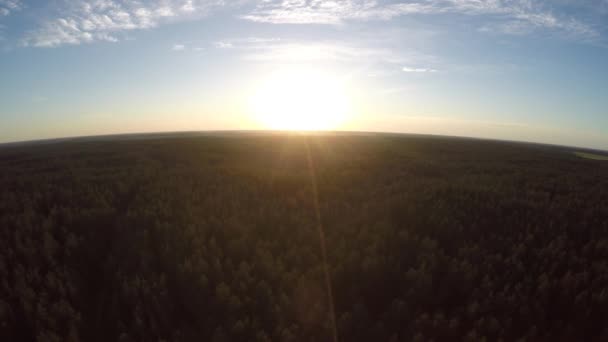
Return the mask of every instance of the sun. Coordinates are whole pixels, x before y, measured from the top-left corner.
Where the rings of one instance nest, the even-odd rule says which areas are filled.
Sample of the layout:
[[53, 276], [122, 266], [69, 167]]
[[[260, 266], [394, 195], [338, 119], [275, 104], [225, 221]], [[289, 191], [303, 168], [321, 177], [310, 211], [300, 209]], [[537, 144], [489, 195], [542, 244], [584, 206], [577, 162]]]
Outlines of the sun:
[[278, 70], [272, 73], [257, 87], [251, 99], [250, 104], [255, 120], [265, 129], [309, 131], [314, 130], [330, 130], [337, 129], [343, 124], [349, 113], [349, 99], [347, 95], [345, 82], [337, 77], [317, 69], [302, 67], [291, 67]]

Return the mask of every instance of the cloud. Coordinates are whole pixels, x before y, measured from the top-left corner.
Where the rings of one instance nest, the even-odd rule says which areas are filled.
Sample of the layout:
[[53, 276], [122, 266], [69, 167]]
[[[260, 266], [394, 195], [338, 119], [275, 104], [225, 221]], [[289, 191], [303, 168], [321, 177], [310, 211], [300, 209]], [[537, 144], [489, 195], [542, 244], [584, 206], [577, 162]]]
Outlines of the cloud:
[[369, 0], [336, 0], [332, 1], [312, 0], [290, 0], [274, 1], [262, 1], [252, 13], [242, 16], [242, 18], [252, 21], [279, 24], [339, 24], [346, 20], [358, 19], [363, 20], [381, 19], [387, 20], [400, 15], [419, 13], [428, 13], [434, 11], [433, 4], [418, 2], [399, 4], [378, 5], [377, 1]]
[[175, 51], [182, 51], [186, 49], [185, 45], [181, 44], [175, 44], [174, 46], [173, 44], [172, 50]]
[[0, 0], [0, 17], [7, 16], [14, 12], [16, 12], [22, 10], [24, 6], [21, 2], [20, 0]]
[[384, 47], [375, 46], [364, 41], [356, 43], [338, 40], [310, 40], [288, 39], [272, 37], [250, 37], [248, 38], [230, 39], [213, 43], [214, 47], [220, 49], [228, 47], [236, 53], [240, 54], [244, 60], [256, 62], [289, 63], [300, 63], [321, 61], [346, 63], [353, 62], [370, 66], [378, 67], [382, 70], [399, 70], [400, 65], [429, 63], [437, 64], [437, 57], [413, 51], [396, 50]]
[[424, 68], [419, 68], [403, 67], [402, 70], [403, 71], [407, 73], [436, 73], [437, 71], [436, 69]]
[[230, 42], [224, 41], [219, 41], [212, 44], [217, 48], [222, 49], [226, 49], [234, 47], [232, 46], [234, 45]]
[[257, 50], [264, 49], [277, 43], [282, 40], [278, 38], [270, 38], [250, 37], [244, 38], [230, 39], [218, 41], [212, 43], [213, 47], [217, 49], [225, 49], [248, 50]]
[[[21, 11], [24, 7], [20, 0], [0, 0], [0, 22], [4, 18], [16, 12]], [[0, 23], [0, 42], [5, 42], [6, 38], [5, 34], [6, 26]], [[3, 50], [7, 49], [3, 46]]]
[[[115, 42], [123, 39], [128, 31], [148, 29], [176, 21], [198, 19], [222, 7], [230, 7], [236, 17], [254, 22], [276, 24], [308, 24], [341, 25], [356, 21], [385, 21], [404, 16], [421, 15], [459, 15], [471, 18], [470, 22], [477, 27], [480, 32], [521, 35], [541, 30], [555, 31], [564, 36], [590, 40], [599, 37], [598, 31], [587, 21], [570, 16], [583, 11], [565, 11], [564, 6], [580, 6], [579, 2], [567, 0], [411, 0], [398, 2], [393, 0], [237, 0], [233, 1], [219, 0], [57, 0], [37, 25], [23, 34], [20, 42], [22, 46], [45, 47], [55, 47], [65, 45], [74, 45], [99, 41]], [[25, 8], [21, 0], [0, 0], [0, 18]], [[594, 1], [598, 14], [607, 7], [605, 0], [586, 0], [585, 3]], [[594, 8], [588, 4], [586, 12]]]
[[99, 41], [117, 42], [121, 37], [121, 33], [125, 31], [147, 29], [152, 28], [167, 22], [197, 17], [205, 14], [212, 8], [223, 4], [223, 0], [154, 0], [142, 1], [120, 0], [80, 0], [65, 2], [63, 6], [57, 10], [56, 15], [46, 19], [41, 23], [39, 28], [29, 31], [22, 40], [22, 45], [37, 47], [55, 47], [63, 45], [74, 45]]
[[587, 24], [573, 18], [565, 17], [559, 17], [551, 11], [545, 10], [539, 5], [533, 5], [533, 2], [529, 1], [520, 0], [520, 5], [511, 7], [503, 7], [495, 9], [495, 14], [503, 14], [502, 18], [489, 23], [480, 28], [481, 31], [503, 33], [517, 35], [527, 34], [539, 29], [556, 30], [564, 32], [571, 36], [591, 39], [599, 36], [599, 33], [592, 27]]
[[279, 24], [327, 24], [336, 25], [351, 21], [389, 20], [401, 16], [409, 15], [454, 14], [477, 16], [492, 23], [485, 26], [485, 31], [500, 31], [504, 33], [510, 33], [519, 34], [537, 29], [553, 29], [565, 31], [572, 35], [592, 37], [597, 35], [596, 31], [588, 25], [573, 18], [556, 16], [548, 7], [545, 1], [535, 0], [413, 0], [406, 3], [397, 3], [373, 0], [334, 0], [330, 1], [314, 0], [266, 0], [259, 3], [251, 13], [241, 16], [244, 19], [256, 22]]
[[178, 43], [171, 46], [171, 51], [179, 52], [186, 51], [190, 51], [199, 52], [206, 51], [204, 47], [197, 46], [196, 47], [195, 42], [187, 42], [183, 43]]
[[185, 1], [185, 3], [181, 6], [181, 10], [185, 12], [193, 12], [197, 9], [196, 8], [192, 0], [187, 0], [189, 1]]

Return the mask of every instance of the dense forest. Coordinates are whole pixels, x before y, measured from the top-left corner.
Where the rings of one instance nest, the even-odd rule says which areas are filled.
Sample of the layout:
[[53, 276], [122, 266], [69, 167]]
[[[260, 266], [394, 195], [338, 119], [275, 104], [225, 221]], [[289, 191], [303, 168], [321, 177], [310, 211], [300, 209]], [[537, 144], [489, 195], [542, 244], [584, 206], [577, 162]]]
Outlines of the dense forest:
[[[324, 230], [335, 311], [335, 327], [341, 341], [607, 341], [608, 333], [608, 162], [585, 159], [562, 147], [425, 136], [357, 134], [240, 134], [134, 136], [0, 146], [0, 341], [332, 341], [332, 330], [315, 209], [316, 198]], [[318, 192], [314, 190], [306, 151], [311, 153]]]

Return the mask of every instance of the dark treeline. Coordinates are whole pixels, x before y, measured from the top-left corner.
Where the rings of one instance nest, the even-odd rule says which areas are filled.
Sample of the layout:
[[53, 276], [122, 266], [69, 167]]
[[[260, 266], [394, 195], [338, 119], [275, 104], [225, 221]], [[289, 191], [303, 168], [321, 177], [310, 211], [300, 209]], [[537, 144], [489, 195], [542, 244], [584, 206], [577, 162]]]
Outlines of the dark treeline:
[[564, 148], [460, 139], [384, 135], [370, 136], [334, 136], [268, 135], [185, 137], [70, 142], [0, 147], [0, 341], [330, 341], [331, 331], [310, 177], [306, 160], [306, 146], [309, 142], [316, 167], [321, 213], [326, 232], [329, 266], [333, 283], [337, 329], [341, 341], [608, 341], [608, 163], [578, 158]]

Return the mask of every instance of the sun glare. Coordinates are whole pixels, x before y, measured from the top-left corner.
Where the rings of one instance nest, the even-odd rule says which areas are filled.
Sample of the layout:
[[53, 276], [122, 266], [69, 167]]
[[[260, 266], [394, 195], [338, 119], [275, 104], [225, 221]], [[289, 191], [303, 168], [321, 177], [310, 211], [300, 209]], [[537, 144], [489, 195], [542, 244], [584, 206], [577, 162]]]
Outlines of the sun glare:
[[330, 130], [339, 128], [344, 123], [349, 111], [349, 103], [344, 83], [340, 79], [322, 71], [309, 68], [292, 68], [278, 70], [269, 75], [255, 91], [251, 101], [251, 105], [256, 121], [265, 128], [280, 130]]

